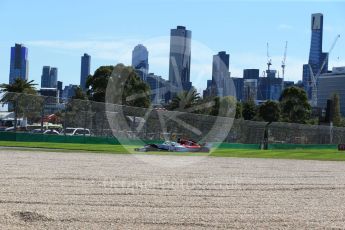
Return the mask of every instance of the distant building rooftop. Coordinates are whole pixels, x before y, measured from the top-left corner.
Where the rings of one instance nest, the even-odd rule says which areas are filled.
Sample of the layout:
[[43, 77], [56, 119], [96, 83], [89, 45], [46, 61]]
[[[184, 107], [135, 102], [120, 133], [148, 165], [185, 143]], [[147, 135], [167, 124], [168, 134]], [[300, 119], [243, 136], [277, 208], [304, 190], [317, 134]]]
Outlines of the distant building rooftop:
[[325, 73], [321, 75], [321, 77], [328, 76], [340, 75], [344, 75], [345, 73], [345, 66], [341, 67], [333, 67], [331, 72]]

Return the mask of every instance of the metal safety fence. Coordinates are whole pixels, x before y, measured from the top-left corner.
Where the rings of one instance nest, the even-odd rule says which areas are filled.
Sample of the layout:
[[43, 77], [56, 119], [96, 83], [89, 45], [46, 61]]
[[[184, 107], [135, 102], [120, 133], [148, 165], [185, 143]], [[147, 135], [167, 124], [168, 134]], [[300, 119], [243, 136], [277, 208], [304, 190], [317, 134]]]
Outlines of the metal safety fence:
[[[265, 141], [269, 144], [334, 144], [345, 143], [345, 128], [338, 127], [296, 124], [277, 122], [271, 123], [238, 119], [231, 117], [214, 116], [178, 111], [169, 111], [152, 107], [148, 108], [142, 108], [96, 102], [87, 100], [66, 99], [33, 95], [8, 93], [2, 106], [7, 106], [10, 112], [1, 112], [0, 120], [1, 130], [5, 132], [53, 134], [67, 136], [88, 136], [100, 138], [108, 138], [134, 140], [140, 139], [145, 140], [173, 140], [181, 137], [206, 142], [219, 142], [253, 144], [261, 144]], [[56, 132], [48, 132], [54, 129]]]

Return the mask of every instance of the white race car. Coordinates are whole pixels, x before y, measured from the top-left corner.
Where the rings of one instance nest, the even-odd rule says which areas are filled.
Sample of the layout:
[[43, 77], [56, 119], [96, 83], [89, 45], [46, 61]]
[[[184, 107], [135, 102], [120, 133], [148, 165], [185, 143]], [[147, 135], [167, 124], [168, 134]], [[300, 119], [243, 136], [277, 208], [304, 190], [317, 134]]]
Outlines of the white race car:
[[135, 151], [143, 152], [154, 151], [163, 151], [184, 152], [209, 152], [210, 150], [210, 146], [202, 145], [199, 144], [194, 141], [190, 140], [179, 139], [177, 142], [169, 141], [165, 141], [161, 144], [148, 144], [141, 148], [136, 148]]

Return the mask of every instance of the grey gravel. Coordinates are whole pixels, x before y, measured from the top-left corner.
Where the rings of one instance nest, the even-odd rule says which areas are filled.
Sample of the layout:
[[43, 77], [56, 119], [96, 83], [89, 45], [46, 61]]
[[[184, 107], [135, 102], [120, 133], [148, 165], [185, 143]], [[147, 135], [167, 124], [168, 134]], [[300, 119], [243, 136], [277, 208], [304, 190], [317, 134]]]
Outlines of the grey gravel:
[[[0, 229], [174, 229], [178, 228], [189, 229], [231, 228], [238, 229], [258, 229], [345, 228], [345, 163], [341, 162], [224, 158], [144, 155], [139, 157], [131, 155], [29, 151], [0, 149]], [[190, 162], [183, 167], [159, 167], [156, 162], [177, 160]], [[146, 163], [152, 160], [155, 164]]]

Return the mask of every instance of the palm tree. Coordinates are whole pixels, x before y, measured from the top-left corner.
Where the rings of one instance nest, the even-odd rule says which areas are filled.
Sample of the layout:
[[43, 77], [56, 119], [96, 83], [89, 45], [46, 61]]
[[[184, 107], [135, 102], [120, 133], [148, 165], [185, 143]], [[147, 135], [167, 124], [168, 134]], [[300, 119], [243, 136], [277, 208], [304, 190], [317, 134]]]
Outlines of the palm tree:
[[170, 102], [169, 108], [170, 110], [174, 110], [183, 111], [196, 105], [197, 105], [200, 99], [200, 94], [194, 89], [189, 90], [191, 91], [185, 91], [179, 94], [173, 98], [171, 104]]
[[18, 113], [20, 108], [18, 101], [19, 96], [22, 94], [28, 94], [33, 95], [37, 94], [36, 90], [34, 86], [36, 85], [33, 80], [30, 81], [24, 80], [20, 78], [16, 78], [14, 82], [11, 84], [1, 84], [0, 87], [0, 92], [4, 94], [0, 100], [0, 103], [4, 103], [10, 104], [13, 106], [14, 116], [14, 130], [16, 131], [17, 125], [17, 121]]

